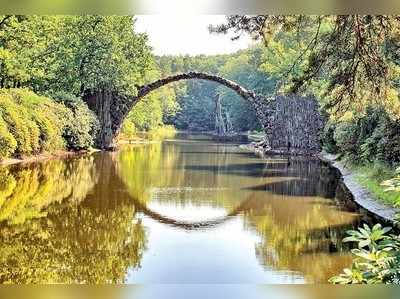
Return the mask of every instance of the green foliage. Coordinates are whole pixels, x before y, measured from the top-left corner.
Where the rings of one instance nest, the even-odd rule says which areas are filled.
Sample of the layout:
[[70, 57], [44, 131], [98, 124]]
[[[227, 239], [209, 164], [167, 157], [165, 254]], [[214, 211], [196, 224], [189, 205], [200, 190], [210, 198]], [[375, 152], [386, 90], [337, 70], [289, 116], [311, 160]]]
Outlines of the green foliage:
[[[15, 154], [19, 156], [39, 153], [43, 151], [53, 151], [63, 147], [64, 142], [67, 149], [81, 150], [93, 146], [93, 140], [98, 130], [94, 115], [82, 101], [76, 98], [105, 89], [111, 90], [127, 96], [135, 95], [137, 85], [158, 79], [160, 75], [148, 44], [146, 35], [135, 32], [135, 19], [131, 16], [100, 16], [96, 15], [76, 16], [12, 16], [0, 16], [0, 87], [27, 87], [40, 94], [46, 94], [64, 105], [53, 105], [48, 101], [39, 104], [40, 100], [28, 94], [21, 97], [25, 102], [18, 104], [14, 100], [2, 104], [7, 106], [6, 112], [1, 115], [9, 126], [3, 129], [3, 143], [10, 144], [4, 147], [4, 156]], [[148, 96], [146, 100], [138, 104], [128, 119], [138, 130], [151, 130], [165, 123], [170, 123], [179, 108], [175, 98], [175, 89], [167, 87]], [[13, 150], [12, 141], [7, 137], [7, 130], [15, 130], [11, 134], [16, 139], [17, 147]], [[52, 113], [62, 106], [66, 109]], [[54, 126], [55, 121], [63, 123]], [[27, 106], [25, 110], [19, 106]], [[34, 107], [35, 113], [30, 109]]]
[[394, 176], [394, 172], [392, 168], [387, 165], [380, 162], [376, 162], [371, 164], [360, 166], [353, 166], [352, 170], [355, 174], [357, 182], [363, 186], [377, 199], [387, 204], [394, 206], [400, 206], [400, 195], [398, 192], [385, 190], [384, 186], [382, 186], [382, 182], [388, 180]]
[[50, 59], [54, 50], [51, 46], [59, 35], [57, 34], [60, 23], [61, 17], [47, 16], [39, 16], [31, 15], [29, 16], [13, 15], [4, 16], [3, 14], [0, 18], [1, 23], [0, 30], [0, 88], [6, 88], [19, 87], [31, 85], [32, 87], [49, 76], [51, 76], [51, 68], [49, 68]]
[[[175, 111], [176, 116], [169, 117], [167, 123], [175, 125], [177, 128], [186, 130], [209, 131], [214, 129], [215, 111], [215, 98], [218, 85], [211, 82], [195, 80], [179, 82], [173, 86], [176, 97], [176, 101], [179, 105]], [[162, 76], [191, 71], [197, 71], [209, 73], [218, 73], [218, 68], [223, 64], [225, 59], [223, 55], [211, 56], [200, 55], [198, 56], [163, 56], [158, 58], [158, 63]]]
[[334, 153], [338, 152], [338, 147], [337, 143], [335, 139], [335, 130], [336, 128], [334, 123], [328, 122], [325, 126], [323, 131], [322, 140], [323, 147], [326, 152], [330, 153]]
[[[249, 89], [259, 93], [268, 95], [273, 93], [273, 89], [274, 81], [270, 79], [270, 75], [263, 70], [261, 65], [260, 65], [263, 60], [264, 50], [259, 47], [255, 47], [246, 51], [240, 52], [227, 59], [226, 63], [221, 67], [220, 71], [221, 75], [236, 82]], [[251, 130], [257, 130], [261, 128], [257, 118], [253, 107], [241, 97], [236, 94], [232, 91], [219, 86], [218, 90], [224, 110], [229, 117], [235, 130], [239, 132]]]
[[351, 269], [344, 269], [344, 273], [331, 278], [330, 282], [337, 284], [364, 284], [391, 283], [400, 284], [400, 236], [387, 233], [392, 229], [388, 227], [382, 228], [381, 224], [376, 224], [371, 228], [367, 225], [355, 231], [348, 231], [348, 236], [342, 241], [347, 242], [357, 242], [358, 248], [351, 251], [357, 257], [353, 262]]
[[[400, 167], [396, 169], [396, 176], [393, 178], [389, 180], [384, 181], [381, 185], [385, 187], [385, 191], [391, 191], [400, 192]], [[400, 198], [400, 195], [399, 196]], [[400, 199], [399, 200], [400, 202]]]
[[54, 95], [55, 100], [65, 105], [70, 110], [65, 115], [65, 123], [62, 135], [66, 142], [67, 149], [76, 150], [88, 149], [94, 145], [94, 136], [96, 136], [99, 126], [98, 121], [95, 115], [82, 100], [72, 95], [64, 93], [58, 93]]
[[130, 113], [129, 113], [125, 122], [129, 122], [139, 131], [148, 131], [155, 128], [160, 127], [163, 123], [163, 112], [162, 101], [159, 97], [157, 93], [153, 93], [148, 96], [138, 103]]
[[133, 16], [110, 16], [89, 15], [85, 16], [59, 16], [58, 37], [50, 47], [54, 52], [51, 64], [54, 70], [49, 81], [51, 89], [65, 91], [77, 95], [83, 95], [85, 91], [98, 90], [103, 88], [112, 89], [127, 94], [134, 94], [136, 90], [135, 85], [144, 83], [146, 73], [152, 66], [152, 59], [150, 48], [147, 44], [147, 35], [139, 34], [134, 31], [135, 22]]
[[39, 152], [49, 151], [50, 152], [64, 147], [64, 141], [62, 138], [63, 129], [66, 121], [64, 116], [69, 112], [63, 105], [60, 105], [48, 98], [42, 97], [28, 90], [12, 89], [10, 93], [14, 99], [20, 105], [25, 108], [31, 113], [32, 119], [38, 127], [40, 133], [39, 138]]
[[[30, 109], [32, 105], [39, 108], [33, 113], [21, 109], [12, 103], [8, 103], [7, 113], [3, 113], [11, 129], [16, 127], [12, 133], [17, 142], [16, 155], [34, 154], [44, 151], [51, 151], [60, 148], [65, 139], [66, 148], [77, 150], [93, 146], [93, 140], [98, 131], [94, 115], [82, 101], [76, 98], [105, 89], [129, 96], [136, 95], [136, 86], [159, 78], [159, 73], [147, 41], [147, 36], [135, 32], [135, 19], [131, 16], [110, 16], [87, 15], [83, 16], [0, 16], [0, 87], [28, 87], [38, 93], [48, 95], [69, 108], [64, 111], [57, 111], [55, 118], [52, 112], [56, 106], [48, 102], [39, 105], [37, 100], [30, 104], [31, 96], [23, 96], [24, 104]], [[135, 119], [136, 128], [148, 130], [156, 127], [167, 121], [175, 114], [178, 108], [175, 99], [175, 94], [172, 89], [164, 89], [149, 96], [145, 103], [140, 103], [130, 119]], [[52, 126], [55, 120], [64, 122], [56, 127]], [[4, 150], [8, 156], [10, 150]]]
[[52, 152], [66, 148], [74, 150], [86, 149], [93, 145], [93, 136], [95, 136], [98, 122], [94, 114], [88, 109], [87, 105], [77, 98], [69, 96], [59, 97], [59, 103], [49, 98], [38, 95], [26, 89], [1, 89], [0, 94], [0, 133], [1, 151], [0, 156], [2, 159], [14, 156], [23, 156], [42, 153], [43, 152]]
[[108, 16], [86, 15], [84, 16], [0, 16], [1, 23], [0, 30], [0, 87], [15, 87], [28, 86], [37, 91], [46, 92], [50, 90], [59, 91], [64, 91], [77, 95], [82, 95], [85, 91], [103, 88], [112, 88], [131, 95], [135, 92], [135, 84], [143, 83], [145, 73], [151, 66], [152, 58], [146, 35], [137, 33], [133, 30], [135, 23], [133, 16]]
[[336, 144], [340, 151], [341, 152], [345, 153], [353, 158], [358, 158], [359, 156], [357, 151], [358, 149], [356, 142], [357, 142], [358, 136], [357, 125], [352, 122], [342, 122], [337, 124], [335, 129], [334, 136], [333, 136]]
[[400, 128], [400, 121], [381, 106], [369, 106], [364, 114], [353, 115], [346, 120], [336, 122], [330, 121], [325, 129], [324, 144], [326, 149], [340, 154], [345, 160], [351, 164], [356, 175], [358, 182], [369, 190], [374, 197], [390, 205], [398, 206], [400, 203], [400, 189], [396, 188], [396, 179], [394, 169], [400, 162], [400, 140], [399, 136]]
[[17, 142], [13, 136], [8, 129], [7, 123], [5, 122], [1, 116], [0, 117], [0, 159], [2, 159], [11, 156], [15, 151], [17, 146]]
[[17, 142], [17, 146], [15, 150], [15, 155], [26, 155], [38, 153], [40, 152], [40, 130], [35, 120], [36, 119], [35, 112], [30, 110], [21, 103], [18, 103], [18, 99], [13, 97], [17, 94], [2, 90], [0, 97], [0, 107], [2, 118], [7, 124], [8, 129]]
[[[171, 118], [171, 122], [179, 129], [203, 131], [210, 131], [215, 129], [215, 120], [216, 100], [218, 96], [221, 100], [223, 115], [229, 118], [232, 123], [234, 130], [238, 132], [250, 130], [255, 130], [260, 128], [259, 124], [252, 106], [238, 95], [225, 87], [212, 82], [193, 80], [194, 81], [180, 82], [174, 86], [177, 101], [181, 108], [177, 111], [176, 117]], [[268, 75], [261, 67], [263, 61], [264, 49], [261, 47], [255, 47], [229, 55], [221, 55], [207, 56], [203, 55], [193, 56], [163, 56], [158, 58], [158, 63], [163, 76], [178, 73], [192, 71], [197, 71], [219, 75], [232, 80], [250, 89], [260, 93], [268, 94], [273, 92], [274, 82], [270, 79]]]
[[209, 82], [187, 82], [187, 94], [180, 98], [181, 104], [181, 110], [177, 117], [176, 124], [178, 128], [194, 131], [210, 131], [214, 129], [215, 117], [216, 84]]
[[351, 109], [357, 109], [361, 110], [375, 98], [377, 102], [384, 103], [397, 98], [399, 67], [398, 51], [400, 46], [398, 29], [400, 20], [396, 16], [380, 15], [326, 15], [322, 16], [288, 15], [235, 15], [227, 17], [226, 23], [218, 26], [211, 26], [210, 30], [219, 33], [233, 33], [235, 38], [239, 38], [244, 31], [257, 39], [262, 39], [267, 48], [282, 40], [288, 34], [291, 38], [292, 46], [284, 48], [276, 53], [281, 53], [280, 64], [275, 64], [271, 70], [276, 72], [282, 77], [291, 92], [306, 92], [312, 90], [316, 86], [324, 87], [320, 94], [323, 98], [326, 108], [333, 114], [342, 114]]
[[128, 119], [123, 123], [122, 129], [121, 127], [121, 132], [123, 136], [129, 139], [131, 139], [135, 137], [137, 132], [136, 128], [134, 123]]
[[327, 129], [331, 135], [334, 127], [333, 140], [328, 141], [329, 146], [334, 145], [336, 152], [342, 154], [354, 163], [370, 163], [375, 161], [379, 161], [394, 165], [400, 162], [400, 141], [398, 137], [398, 133], [400, 129], [400, 124], [399, 120], [392, 118], [387, 110], [380, 106], [375, 107], [371, 106], [366, 109], [366, 113], [352, 117], [344, 121], [340, 121], [336, 123], [330, 123]]

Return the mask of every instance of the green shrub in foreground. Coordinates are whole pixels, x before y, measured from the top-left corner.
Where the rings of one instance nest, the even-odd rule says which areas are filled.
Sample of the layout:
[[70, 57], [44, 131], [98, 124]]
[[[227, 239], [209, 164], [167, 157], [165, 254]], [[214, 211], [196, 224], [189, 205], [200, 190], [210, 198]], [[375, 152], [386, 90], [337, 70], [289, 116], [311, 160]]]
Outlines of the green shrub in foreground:
[[20, 105], [20, 109], [27, 109], [30, 113], [31, 120], [35, 123], [38, 128], [40, 133], [39, 138], [39, 152], [50, 152], [64, 148], [65, 143], [62, 137], [62, 132], [63, 132], [69, 111], [65, 106], [59, 104], [48, 98], [41, 96], [39, 96], [29, 90], [21, 89], [11, 89], [9, 92], [14, 100]]
[[400, 284], [400, 236], [387, 233], [392, 229], [388, 227], [382, 228], [381, 224], [377, 224], [371, 228], [367, 225], [355, 231], [348, 231], [348, 236], [342, 241], [347, 242], [357, 242], [358, 248], [351, 251], [357, 257], [353, 262], [351, 268], [344, 269], [343, 273], [330, 279], [330, 282], [336, 284], [374, 284], [381, 283]]

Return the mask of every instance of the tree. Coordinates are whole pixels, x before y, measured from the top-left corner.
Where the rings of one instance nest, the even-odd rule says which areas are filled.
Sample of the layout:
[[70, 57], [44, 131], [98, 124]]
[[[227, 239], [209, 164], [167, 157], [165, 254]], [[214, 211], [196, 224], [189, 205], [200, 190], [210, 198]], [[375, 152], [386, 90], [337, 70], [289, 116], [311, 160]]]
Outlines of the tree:
[[147, 72], [151, 69], [152, 57], [150, 48], [147, 44], [147, 36], [143, 34], [137, 34], [134, 30], [134, 18], [130, 16], [90, 16], [70, 16], [62, 17], [62, 22], [59, 31], [59, 37], [52, 46], [55, 50], [52, 63], [54, 67], [54, 74], [50, 84], [55, 90], [60, 89], [82, 97], [88, 91], [96, 91], [105, 88], [115, 90], [132, 96], [136, 91], [135, 84], [142, 84]]
[[393, 97], [397, 98], [397, 93], [393, 91], [398, 73], [398, 57], [397, 52], [400, 46], [399, 32], [400, 18], [396, 16], [349, 15], [317, 16], [290, 15], [286, 16], [271, 15], [245, 16], [235, 15], [227, 18], [227, 23], [216, 26], [210, 26], [210, 31], [222, 33], [234, 32], [234, 39], [245, 33], [249, 33], [256, 39], [262, 39], [268, 48], [270, 41], [280, 36], [280, 33], [297, 33], [301, 39], [306, 39], [305, 47], [301, 47], [293, 66], [289, 71], [293, 74], [298, 64], [305, 64], [300, 73], [292, 77], [289, 83], [289, 91], [294, 92], [304, 91], [307, 87], [320, 80], [326, 80], [328, 84], [324, 86], [327, 99], [327, 108], [336, 113], [342, 113], [354, 107], [360, 108], [367, 101], [392, 101]]
[[0, 18], [0, 88], [15, 87], [28, 87], [37, 88], [37, 83], [46, 79], [49, 74], [46, 71], [50, 64], [51, 52], [51, 46], [56, 41], [58, 29], [60, 25], [60, 18], [52, 16], [22, 16], [2, 15]]

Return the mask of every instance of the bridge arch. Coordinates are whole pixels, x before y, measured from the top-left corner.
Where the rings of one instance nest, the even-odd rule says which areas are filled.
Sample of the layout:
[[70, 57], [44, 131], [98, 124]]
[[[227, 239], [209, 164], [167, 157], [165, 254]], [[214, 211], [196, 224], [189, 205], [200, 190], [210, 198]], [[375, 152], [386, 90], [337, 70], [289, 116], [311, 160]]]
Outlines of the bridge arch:
[[137, 198], [131, 198], [134, 204], [137, 211], [142, 213], [152, 219], [166, 225], [188, 231], [193, 230], [199, 230], [210, 229], [218, 226], [223, 224], [229, 220], [233, 217], [245, 212], [251, 207], [251, 202], [254, 198], [250, 197], [243, 200], [239, 205], [229, 212], [224, 216], [213, 219], [210, 219], [202, 221], [183, 221], [166, 216], [159, 213], [149, 208], [144, 204], [140, 202]]
[[114, 140], [120, 131], [123, 121], [136, 104], [147, 95], [158, 88], [177, 81], [195, 79], [216, 82], [232, 90], [250, 103], [255, 110], [256, 115], [262, 126], [266, 137], [263, 145], [265, 149], [280, 153], [311, 154], [317, 154], [320, 150], [319, 134], [323, 126], [323, 120], [318, 111], [318, 105], [314, 98], [306, 98], [293, 95], [289, 96], [279, 96], [268, 99], [262, 95], [253, 92], [232, 81], [216, 75], [199, 72], [187, 72], [166, 77], [145, 85], [137, 86], [137, 95], [128, 97], [115, 91], [104, 89], [94, 93], [88, 93], [84, 95], [84, 99], [88, 105], [96, 114], [100, 123], [100, 131], [96, 142], [98, 147], [102, 149], [110, 149], [115, 148]]

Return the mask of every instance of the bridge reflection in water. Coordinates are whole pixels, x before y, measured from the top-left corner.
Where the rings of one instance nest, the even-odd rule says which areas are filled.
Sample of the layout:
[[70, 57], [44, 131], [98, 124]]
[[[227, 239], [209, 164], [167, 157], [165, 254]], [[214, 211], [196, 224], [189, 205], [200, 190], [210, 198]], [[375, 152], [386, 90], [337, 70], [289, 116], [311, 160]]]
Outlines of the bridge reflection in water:
[[353, 210], [337, 195], [340, 188], [335, 171], [319, 161], [298, 159], [274, 158], [263, 160], [232, 145], [218, 143], [196, 135], [143, 146], [127, 146], [115, 153], [102, 153], [61, 161], [56, 160], [24, 166], [16, 166], [0, 169], [0, 281], [17, 283], [74, 282], [107, 283], [113, 282], [196, 283], [265, 283], [326, 282], [329, 277], [339, 272], [350, 263], [349, 249], [341, 241], [345, 231], [359, 225], [362, 217], [357, 210]]

